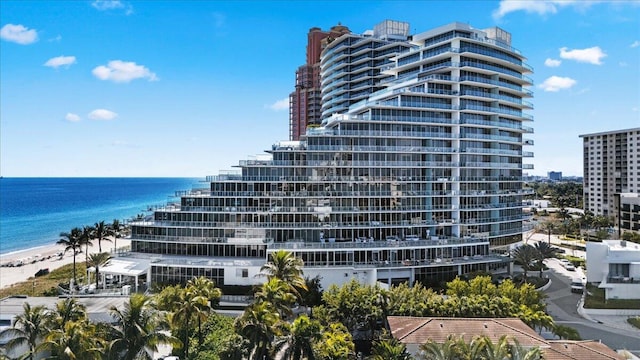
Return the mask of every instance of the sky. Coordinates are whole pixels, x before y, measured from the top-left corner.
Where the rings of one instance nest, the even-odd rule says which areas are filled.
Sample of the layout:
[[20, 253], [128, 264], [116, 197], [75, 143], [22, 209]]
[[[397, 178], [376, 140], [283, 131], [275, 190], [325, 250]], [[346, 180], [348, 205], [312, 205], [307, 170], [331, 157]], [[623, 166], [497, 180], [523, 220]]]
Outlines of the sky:
[[536, 154], [523, 162], [535, 164], [531, 175], [545, 175], [550, 171], [562, 171], [565, 176], [582, 176], [582, 150], [580, 134], [640, 127], [640, 1], [416, 1], [123, 1], [21, 1], [1, 0], [0, 5], [0, 175], [6, 177], [202, 177], [234, 169], [238, 162], [259, 154], [276, 142], [288, 139], [288, 94], [294, 90], [296, 68], [305, 62], [308, 29], [316, 27], [326, 30], [339, 23], [360, 34], [386, 19], [409, 22], [412, 35], [457, 21], [479, 29], [499, 26], [512, 34], [512, 46], [520, 50], [533, 70], [532, 124], [535, 134], [524, 134], [535, 141], [535, 146], [524, 148]]

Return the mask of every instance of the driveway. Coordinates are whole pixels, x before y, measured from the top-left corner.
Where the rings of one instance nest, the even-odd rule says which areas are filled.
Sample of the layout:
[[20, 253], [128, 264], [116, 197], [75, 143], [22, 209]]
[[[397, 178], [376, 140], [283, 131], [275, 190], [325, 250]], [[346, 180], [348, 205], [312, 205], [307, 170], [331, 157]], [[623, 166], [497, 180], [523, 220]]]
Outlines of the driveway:
[[585, 275], [579, 267], [576, 271], [567, 271], [557, 259], [548, 259], [546, 263], [550, 270], [544, 273], [551, 279], [552, 285], [544, 292], [547, 296], [547, 308], [548, 312], [554, 319], [556, 323], [569, 326], [575, 328], [580, 334], [583, 339], [599, 340], [613, 349], [625, 349], [631, 352], [640, 357], [640, 330], [636, 331], [632, 330], [622, 329], [612, 324], [597, 323], [583, 318], [578, 314], [577, 308], [581, 295], [571, 292], [570, 287], [571, 278], [578, 277], [582, 278]]

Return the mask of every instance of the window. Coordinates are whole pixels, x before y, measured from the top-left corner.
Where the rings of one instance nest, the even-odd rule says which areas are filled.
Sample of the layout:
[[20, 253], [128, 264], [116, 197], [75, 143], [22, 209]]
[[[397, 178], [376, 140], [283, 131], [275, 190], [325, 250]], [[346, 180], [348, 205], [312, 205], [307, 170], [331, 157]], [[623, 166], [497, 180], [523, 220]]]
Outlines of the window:
[[238, 268], [240, 269], [236, 269], [236, 277], [248, 278], [248, 269], [244, 269]]

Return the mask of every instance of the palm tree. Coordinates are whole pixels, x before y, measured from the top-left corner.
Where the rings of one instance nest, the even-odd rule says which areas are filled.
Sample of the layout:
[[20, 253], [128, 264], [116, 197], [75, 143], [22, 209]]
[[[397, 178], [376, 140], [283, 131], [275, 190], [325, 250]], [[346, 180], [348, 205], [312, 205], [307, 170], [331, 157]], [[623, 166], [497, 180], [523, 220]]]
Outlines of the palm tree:
[[548, 234], [548, 243], [550, 246], [551, 242], [551, 236], [552, 232], [555, 228], [555, 224], [553, 222], [549, 221], [548, 221], [544, 223], [544, 228], [547, 230]]
[[105, 221], [101, 221], [99, 222], [94, 224], [93, 229], [93, 234], [92, 238], [98, 240], [99, 250], [100, 254], [102, 252], [101, 247], [101, 243], [103, 240], [106, 241], [110, 241], [108, 242], [112, 241], [106, 237], [109, 236], [109, 232], [108, 225], [105, 224]]
[[510, 349], [509, 351], [510, 355], [509, 360], [539, 360], [543, 359], [542, 351], [539, 347], [527, 348], [521, 346], [517, 340], [513, 338], [513, 344], [510, 345]]
[[67, 298], [57, 302], [56, 306], [49, 319], [50, 323], [49, 327], [52, 329], [62, 329], [67, 322], [74, 322], [83, 321], [87, 319], [86, 307], [74, 298]]
[[92, 239], [93, 241], [94, 228], [91, 226], [84, 226], [82, 230], [82, 231], [80, 239], [81, 243], [85, 246], [85, 265], [88, 269], [88, 248], [89, 246], [93, 246], [93, 244]]
[[107, 252], [100, 252], [102, 253], [90, 254], [88, 265], [95, 268], [95, 276], [96, 290], [99, 285], [99, 268], [109, 264], [112, 258], [112, 256]]
[[192, 289], [186, 288], [179, 292], [177, 302], [174, 306], [176, 307], [171, 316], [170, 320], [174, 328], [178, 329], [182, 336], [183, 350], [183, 358], [189, 358], [189, 341], [191, 325], [193, 319], [196, 318], [199, 322], [206, 318], [211, 309], [209, 299], [196, 291]]
[[46, 337], [46, 341], [42, 344], [43, 348], [49, 349], [52, 353], [52, 358], [62, 360], [95, 359], [101, 359], [104, 350], [102, 347], [102, 341], [96, 338], [95, 333], [95, 326], [86, 320], [79, 321], [70, 321], [65, 323], [62, 328], [52, 330]]
[[432, 340], [430, 340], [423, 344], [419, 346], [420, 352], [420, 358], [424, 359], [433, 360], [452, 360], [457, 359], [459, 352], [460, 343], [464, 343], [464, 341], [460, 339], [456, 339], [454, 335], [449, 335], [447, 339], [442, 343], [438, 343]]
[[281, 358], [287, 360], [300, 360], [304, 359], [311, 360], [315, 360], [313, 349], [313, 344], [320, 340], [322, 336], [321, 332], [322, 328], [319, 322], [311, 319], [306, 315], [301, 315], [293, 321], [288, 335], [286, 336], [278, 343], [277, 348], [285, 347]]
[[133, 294], [122, 310], [115, 307], [111, 307], [110, 312], [116, 321], [114, 328], [115, 339], [109, 345], [109, 349], [111, 354], [122, 360], [153, 359], [153, 353], [158, 351], [158, 345], [163, 344], [179, 345], [179, 341], [175, 338], [162, 332], [163, 324], [158, 314], [152, 307], [151, 302], [151, 298], [142, 294]]
[[115, 219], [114, 219], [112, 223], [108, 226], [108, 234], [109, 236], [113, 236], [114, 250], [118, 251], [117, 250], [117, 239], [122, 237], [125, 230], [125, 227], [121, 224], [119, 220]]
[[270, 279], [275, 277], [287, 283], [292, 289], [296, 296], [300, 297], [299, 290], [305, 290], [307, 289], [302, 270], [303, 264], [302, 259], [294, 257], [293, 253], [284, 250], [278, 250], [278, 251], [271, 253], [271, 260], [260, 268], [260, 276], [264, 276]]
[[398, 340], [394, 338], [390, 338], [377, 341], [373, 343], [372, 352], [372, 360], [408, 360], [412, 359], [411, 355], [407, 353], [406, 349], [406, 345], [402, 343]]
[[527, 273], [532, 267], [537, 258], [537, 252], [534, 247], [528, 244], [524, 244], [515, 249], [512, 254], [513, 259], [521, 264], [523, 270], [524, 282], [527, 278]]
[[556, 249], [555, 249], [547, 243], [540, 241], [535, 243], [534, 247], [537, 253], [537, 257], [538, 265], [540, 268], [540, 278], [542, 278], [543, 270], [543, 264], [546, 259], [555, 257], [556, 253]]
[[205, 297], [212, 307], [217, 304], [222, 294], [221, 290], [215, 287], [215, 283], [210, 279], [203, 276], [191, 279], [187, 283], [187, 289], [189, 289], [194, 293], [201, 296]]
[[49, 314], [44, 306], [37, 306], [33, 307], [28, 303], [24, 303], [23, 308], [23, 313], [16, 316], [11, 327], [0, 332], [0, 338], [7, 338], [11, 339], [4, 345], [6, 352], [12, 352], [27, 344], [30, 350], [25, 355], [29, 355], [23, 359], [33, 359], [37, 353], [39, 343], [49, 330], [47, 326]]
[[277, 278], [271, 278], [261, 286], [259, 291], [255, 293], [255, 297], [256, 301], [260, 301], [269, 302], [273, 307], [279, 313], [281, 318], [284, 318], [292, 315], [292, 311], [291, 306], [296, 302], [296, 296], [291, 291], [291, 287], [283, 281]]
[[203, 340], [202, 327], [202, 322], [206, 320], [209, 314], [212, 310], [213, 304], [217, 304], [222, 294], [220, 289], [216, 288], [213, 281], [205, 277], [197, 277], [188, 281], [186, 290], [191, 298], [200, 297], [206, 300], [206, 305], [197, 307], [195, 314], [198, 322], [198, 336], [199, 346], [202, 345]]
[[495, 344], [493, 341], [486, 336], [480, 337], [480, 341], [482, 344], [482, 349], [481, 351], [483, 355], [482, 359], [491, 360], [508, 360], [510, 357], [510, 346], [507, 335], [502, 335]]
[[574, 328], [565, 325], [555, 324], [552, 329], [553, 333], [561, 339], [574, 340], [582, 340], [580, 335], [578, 331]]
[[275, 337], [279, 335], [279, 331], [281, 323], [278, 313], [273, 311], [269, 303], [265, 302], [255, 302], [248, 306], [242, 315], [236, 319], [235, 324], [238, 333], [249, 341], [250, 351], [252, 355], [251, 359], [272, 359], [271, 354], [271, 346]]
[[82, 235], [82, 229], [75, 227], [69, 233], [63, 232], [59, 234], [61, 238], [55, 243], [57, 244], [65, 246], [64, 252], [66, 253], [69, 250], [71, 250], [73, 254], [73, 280], [75, 285], [77, 283], [76, 272], [76, 254], [77, 250], [81, 249], [83, 244], [81, 239]]

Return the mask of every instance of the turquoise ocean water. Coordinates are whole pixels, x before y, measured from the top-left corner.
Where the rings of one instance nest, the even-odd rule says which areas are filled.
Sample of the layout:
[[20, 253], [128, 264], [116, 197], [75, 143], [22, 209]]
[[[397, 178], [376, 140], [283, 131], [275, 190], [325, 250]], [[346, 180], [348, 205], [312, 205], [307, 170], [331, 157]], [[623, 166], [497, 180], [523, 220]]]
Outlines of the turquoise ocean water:
[[0, 255], [35, 247], [53, 244], [58, 240], [60, 232], [68, 232], [74, 227], [90, 225], [103, 220], [109, 224], [115, 219], [122, 221], [147, 211], [151, 207], [179, 200], [174, 196], [176, 191], [205, 187], [205, 184], [194, 178], [0, 178]]

